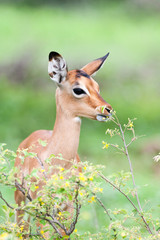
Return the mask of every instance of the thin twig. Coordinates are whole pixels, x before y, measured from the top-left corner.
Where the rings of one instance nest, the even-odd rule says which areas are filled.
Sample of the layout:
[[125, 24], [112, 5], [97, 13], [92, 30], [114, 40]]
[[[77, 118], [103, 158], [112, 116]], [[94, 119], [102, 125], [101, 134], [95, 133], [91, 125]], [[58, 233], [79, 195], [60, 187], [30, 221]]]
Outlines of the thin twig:
[[127, 145], [126, 144], [123, 130], [121, 125], [119, 122], [119, 125], [122, 136], [125, 149], [127, 158], [129, 163], [130, 169], [130, 170], [132, 177], [133, 185], [135, 189], [135, 193], [138, 205], [141, 212], [142, 212], [142, 209], [139, 198], [137, 191], [137, 188], [135, 182], [133, 170], [132, 164], [130, 158], [128, 151]]
[[106, 178], [103, 174], [99, 173], [98, 174], [98, 175], [113, 187], [116, 189], [125, 196], [137, 211], [138, 212], [139, 212], [138, 208], [137, 208], [130, 198], [118, 187], [113, 183], [110, 181], [108, 181], [110, 180]]
[[49, 223], [59, 235], [62, 239], [62, 235], [58, 229], [55, 225], [53, 221], [49, 219], [45, 218], [41, 218], [47, 221], [48, 223], [49, 221]]
[[[107, 209], [106, 209], [104, 205], [100, 199], [101, 198], [97, 198], [99, 197], [93, 192], [92, 193], [96, 198], [99, 203], [104, 209], [108, 216], [111, 222], [112, 220], [112, 218], [109, 213]], [[81, 187], [84, 187], [84, 185], [80, 184]]]
[[[116, 125], [118, 125], [120, 129], [122, 137], [122, 140], [124, 144], [125, 150], [125, 154], [127, 157], [129, 163], [130, 169], [131, 174], [132, 178], [133, 185], [135, 189], [135, 193], [138, 205], [141, 212], [142, 212], [142, 209], [139, 198], [136, 185], [135, 182], [133, 171], [133, 169], [130, 157], [128, 151], [128, 146], [132, 143], [127, 144], [129, 145], [127, 146], [125, 139], [124, 132], [117, 116], [115, 115], [117, 122], [113, 120]], [[141, 215], [143, 220], [146, 225], [147, 229], [149, 232], [149, 233], [153, 234], [150, 228], [142, 214]], [[133, 131], [132, 130], [134, 138], [133, 137], [134, 141], [136, 137], [135, 136], [135, 132]]]
[[48, 180], [45, 170], [44, 164], [43, 163], [39, 157], [37, 155], [36, 158], [44, 171], [43, 170], [44, 177], [45, 175], [46, 180]]
[[67, 230], [64, 225], [63, 225], [53, 216], [49, 214], [46, 215], [51, 218], [53, 221], [53, 223], [57, 224], [58, 226], [66, 232]]
[[[130, 158], [128, 151], [128, 147], [132, 142], [127, 145], [125, 139], [124, 132], [120, 123], [119, 120], [116, 115], [115, 115], [117, 122], [113, 120], [114, 123], [119, 126], [122, 136], [122, 140], [124, 144], [125, 150], [125, 154], [127, 157], [129, 163], [130, 169], [130, 170], [132, 177], [133, 185], [135, 189], [135, 193], [137, 201], [140, 211], [142, 211], [142, 209], [138, 195], [136, 186], [134, 177], [132, 164]], [[136, 137], [132, 138], [135, 139], [135, 138]]]
[[69, 235], [74, 231], [76, 223], [77, 223], [78, 219], [78, 217], [80, 213], [81, 204], [79, 204], [78, 198], [79, 188], [79, 184], [78, 182], [78, 186], [76, 190], [75, 198], [76, 210], [76, 214], [75, 218], [71, 224], [69, 231], [67, 231], [68, 236]]
[[20, 191], [31, 201], [32, 201], [32, 199], [29, 193], [25, 191], [27, 190], [21, 186], [18, 182], [19, 181], [15, 180], [15, 185], [18, 189]]
[[[62, 236], [60, 232], [56, 226], [54, 221], [53, 221], [49, 219], [45, 216], [44, 217], [42, 212], [38, 212], [38, 214], [36, 214], [36, 217], [39, 219], [45, 220], [46, 221], [53, 227], [56, 232], [56, 234], [57, 232], [62, 239]], [[24, 211], [30, 215], [32, 216], [33, 214], [27, 210], [23, 209], [23, 211]], [[39, 209], [34, 209], [37, 210]], [[38, 215], [39, 214], [41, 215]]]
[[128, 148], [132, 143], [133, 142], [138, 138], [135, 137], [131, 139], [133, 140], [129, 141], [131, 142], [127, 144], [126, 147]]
[[14, 208], [9, 204], [8, 203], [3, 197], [1, 191], [0, 192], [0, 199], [2, 199], [9, 208], [13, 210]]
[[[54, 221], [53, 221], [49, 219], [45, 216], [44, 217], [42, 212], [38, 212], [36, 215], [36, 218], [41, 219], [46, 221], [53, 227], [56, 232], [56, 234], [57, 232], [62, 239], [62, 236], [60, 232], [56, 226]], [[22, 210], [27, 213], [31, 216], [33, 215], [33, 213], [25, 209], [21, 208], [22, 209], [18, 208], [14, 210]], [[34, 209], [37, 210], [39, 209]], [[50, 217], [49, 215], [48, 217]]]
[[126, 152], [113, 144], [110, 144], [111, 146], [117, 149], [122, 152], [126, 155]]
[[35, 237], [39, 236], [40, 237], [44, 240], [46, 240], [43, 236], [38, 230], [37, 233], [38, 234], [31, 234], [30, 232], [29, 237], [34, 237], [35, 235]]
[[113, 220], [108, 211], [100, 199], [96, 194], [94, 194], [97, 200], [102, 207], [104, 209], [110, 220], [111, 222]]
[[109, 181], [110, 180], [106, 178], [103, 174], [99, 173], [98, 173], [101, 178], [103, 179], [113, 187], [118, 190], [121, 194], [125, 196], [126, 199], [127, 197], [127, 200], [131, 203], [134, 208], [135, 210], [136, 208], [136, 210], [142, 219], [145, 224], [145, 225], [147, 229], [150, 234], [153, 234], [143, 215], [142, 214], [135, 205], [129, 197], [118, 187], [113, 183]]

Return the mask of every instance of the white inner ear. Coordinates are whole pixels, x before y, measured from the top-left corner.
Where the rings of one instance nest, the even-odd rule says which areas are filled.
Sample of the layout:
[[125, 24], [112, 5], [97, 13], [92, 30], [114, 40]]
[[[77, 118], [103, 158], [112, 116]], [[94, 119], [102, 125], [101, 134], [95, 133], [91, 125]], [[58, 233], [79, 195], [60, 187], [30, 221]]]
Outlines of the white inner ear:
[[67, 73], [67, 69], [65, 60], [62, 58], [55, 59], [53, 58], [50, 62], [49, 60], [48, 67], [48, 72], [50, 75], [51, 80], [52, 80], [59, 84], [60, 83], [64, 81], [65, 81]]

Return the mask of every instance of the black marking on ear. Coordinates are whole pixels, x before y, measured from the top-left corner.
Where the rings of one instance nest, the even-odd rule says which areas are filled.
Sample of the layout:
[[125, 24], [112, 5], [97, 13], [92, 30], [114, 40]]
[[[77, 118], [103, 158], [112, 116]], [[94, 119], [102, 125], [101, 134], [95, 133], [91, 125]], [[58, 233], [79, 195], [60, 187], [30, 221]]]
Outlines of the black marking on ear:
[[97, 60], [101, 60], [101, 64], [99, 66], [96, 71], [98, 71], [101, 67], [106, 59], [109, 55], [110, 53], [109, 52], [104, 56], [95, 60], [96, 61]]
[[49, 61], [51, 61], [54, 57], [55, 59], [62, 56], [58, 53], [53, 51], [49, 53]]
[[76, 78], [80, 78], [82, 76], [90, 79], [90, 77], [87, 73], [82, 70], [76, 70]]
[[59, 83], [63, 82], [62, 81], [62, 77], [63, 76], [59, 75]]

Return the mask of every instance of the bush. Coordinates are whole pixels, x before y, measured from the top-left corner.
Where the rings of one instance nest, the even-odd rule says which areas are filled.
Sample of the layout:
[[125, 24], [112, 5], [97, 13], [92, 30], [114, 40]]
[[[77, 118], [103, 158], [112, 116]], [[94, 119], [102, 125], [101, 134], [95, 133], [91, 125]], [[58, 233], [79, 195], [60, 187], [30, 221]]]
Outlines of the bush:
[[[22, 163], [26, 157], [35, 158], [39, 161], [39, 169], [34, 169], [31, 174], [24, 177], [25, 187], [16, 176], [18, 169], [12, 166], [16, 157], [16, 153], [7, 149], [4, 143], [0, 145], [0, 173], [0, 185], [15, 189], [19, 189], [27, 198], [27, 202], [22, 202], [20, 206], [14, 204], [10, 204], [0, 191], [0, 199], [4, 202], [3, 209], [5, 216], [0, 224], [0, 239], [66, 239], [144, 239], [160, 239], [160, 218], [155, 218], [152, 214], [152, 210], [146, 211], [142, 208], [140, 201], [133, 171], [132, 164], [128, 150], [129, 145], [137, 139], [134, 128], [134, 121], [128, 118], [128, 123], [122, 127], [115, 113], [111, 120], [115, 123], [116, 129], [107, 129], [106, 134], [112, 137], [117, 135], [122, 139], [123, 146], [102, 141], [103, 148], [108, 150], [111, 146], [125, 155], [129, 163], [130, 172], [121, 171], [110, 176], [106, 177], [102, 173], [104, 166], [99, 165], [95, 166], [86, 162], [81, 163], [71, 162], [71, 168], [66, 170], [60, 166], [56, 165], [53, 170], [52, 159], [56, 158], [63, 161], [69, 161], [60, 155], [56, 156], [52, 154], [45, 162], [49, 168], [46, 171], [44, 165], [35, 153], [29, 152], [29, 149], [18, 150]], [[89, 232], [79, 233], [76, 228], [76, 225], [79, 220], [81, 207], [88, 205], [96, 203], [103, 208], [104, 213], [110, 222], [107, 226], [102, 226], [101, 231], [95, 234]], [[119, 206], [114, 209], [107, 209], [100, 198], [104, 190], [101, 185], [102, 181], [114, 188], [130, 202], [130, 209], [124, 209]], [[23, 218], [18, 226], [14, 221], [13, 217], [16, 211], [23, 211]], [[126, 135], [130, 131], [132, 136], [127, 144], [126, 140]], [[31, 193], [36, 192], [36, 198], [32, 198]], [[39, 140], [40, 144], [45, 146], [46, 142]], [[158, 154], [154, 160], [159, 161], [160, 157]], [[132, 179], [132, 188], [128, 183]], [[30, 223], [28, 221], [28, 216], [32, 217]], [[50, 235], [46, 238], [47, 232]], [[38, 222], [42, 225], [37, 226]], [[42, 182], [42, 187], [39, 186]]]

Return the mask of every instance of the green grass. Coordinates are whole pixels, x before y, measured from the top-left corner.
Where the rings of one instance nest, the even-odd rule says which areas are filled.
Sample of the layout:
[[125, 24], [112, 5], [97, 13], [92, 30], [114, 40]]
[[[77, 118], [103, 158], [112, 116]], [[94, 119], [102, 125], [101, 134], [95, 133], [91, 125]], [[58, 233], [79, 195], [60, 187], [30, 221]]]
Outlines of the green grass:
[[[111, 104], [116, 111], [122, 123], [126, 123], [128, 118], [137, 118], [135, 124], [137, 135], [147, 135], [139, 140], [130, 148], [137, 185], [149, 184], [148, 188], [142, 186], [139, 190], [143, 206], [145, 200], [150, 200], [150, 205], [157, 205], [159, 198], [159, 181], [155, 169], [159, 167], [153, 163], [153, 156], [157, 153], [153, 150], [145, 153], [142, 149], [155, 139], [160, 139], [160, 129], [159, 124], [160, 120], [159, 107], [160, 72], [159, 63], [160, 50], [159, 46], [160, 38], [159, 17], [158, 13], [137, 9], [136, 13], [129, 5], [122, 4], [114, 5], [108, 5], [102, 6], [91, 6], [71, 8], [56, 7], [42, 7], [38, 8], [20, 7], [12, 5], [0, 5], [0, 12], [1, 19], [0, 24], [1, 41], [0, 54], [0, 142], [6, 142], [9, 148], [16, 150], [20, 142], [32, 132], [38, 129], [53, 129], [55, 117], [55, 86], [49, 79], [47, 72], [47, 54], [52, 50], [60, 52], [66, 59], [70, 69], [79, 68], [94, 59], [103, 56], [109, 51], [110, 55], [103, 68], [94, 78], [99, 82], [102, 96]], [[87, 160], [96, 164], [106, 164], [105, 174], [110, 174], [121, 169], [128, 170], [128, 164], [125, 158], [113, 151], [102, 151], [102, 140], [111, 141], [106, 138], [105, 132], [108, 127], [114, 127], [111, 123], [105, 124], [83, 118], [80, 140], [79, 152], [82, 160]], [[107, 223], [102, 210], [97, 206], [89, 207], [82, 209], [81, 220], [77, 225], [78, 231], [90, 230], [91, 232], [98, 231], [99, 227]], [[126, 200], [108, 186], [104, 186], [103, 201], [108, 208], [128, 207]], [[7, 190], [6, 195], [13, 200], [13, 195]], [[95, 222], [97, 217], [99, 226]]]

